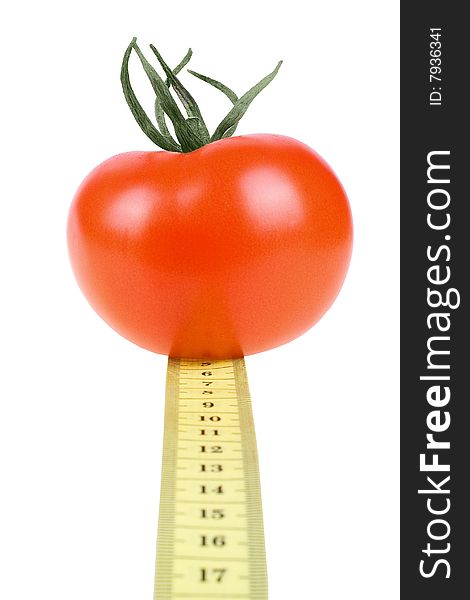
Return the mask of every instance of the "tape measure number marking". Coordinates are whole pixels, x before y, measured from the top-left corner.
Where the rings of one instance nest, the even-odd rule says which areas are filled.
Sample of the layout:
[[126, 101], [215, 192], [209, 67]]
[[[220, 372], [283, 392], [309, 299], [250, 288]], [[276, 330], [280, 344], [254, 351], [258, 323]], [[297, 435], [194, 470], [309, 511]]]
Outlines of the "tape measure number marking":
[[179, 598], [220, 599], [231, 598], [267, 600], [267, 583], [263, 527], [256, 442], [244, 360], [191, 360], [170, 358], [168, 362], [162, 475], [154, 600], [168, 600]]

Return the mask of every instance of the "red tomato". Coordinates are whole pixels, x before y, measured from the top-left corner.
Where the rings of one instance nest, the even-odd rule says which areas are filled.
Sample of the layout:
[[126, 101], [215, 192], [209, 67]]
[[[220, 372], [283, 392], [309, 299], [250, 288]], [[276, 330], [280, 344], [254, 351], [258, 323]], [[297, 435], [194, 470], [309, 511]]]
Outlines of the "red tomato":
[[348, 267], [352, 245], [352, 221], [347, 197], [333, 171], [313, 150], [293, 139], [276, 135], [247, 135], [220, 140], [189, 153], [176, 153], [164, 151], [130, 152], [110, 158], [91, 172], [81, 185], [71, 207], [68, 224], [68, 240], [72, 265], [81, 289], [99, 315], [124, 337], [153, 352], [183, 357], [236, 357], [266, 350], [288, 342], [303, 333], [316, 323], [333, 302], [340, 289]]

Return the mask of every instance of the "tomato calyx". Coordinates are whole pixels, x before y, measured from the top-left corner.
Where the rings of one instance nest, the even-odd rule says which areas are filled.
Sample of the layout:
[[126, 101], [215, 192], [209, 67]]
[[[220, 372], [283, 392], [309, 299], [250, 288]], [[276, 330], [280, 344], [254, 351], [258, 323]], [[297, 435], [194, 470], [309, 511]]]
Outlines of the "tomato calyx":
[[[174, 70], [169, 67], [157, 49], [151, 44], [151, 48], [165, 74], [165, 80], [146, 58], [139, 47], [135, 36], [125, 51], [121, 71], [121, 82], [126, 101], [135, 119], [143, 131], [156, 145], [165, 150], [176, 152], [190, 152], [210, 143], [233, 135], [241, 119], [254, 99], [276, 76], [283, 61], [279, 61], [275, 69], [240, 97], [227, 86], [216, 80], [188, 69], [189, 73], [219, 90], [232, 102], [232, 108], [220, 123], [211, 136], [196, 101], [177, 77], [178, 73], [187, 65], [192, 56], [191, 48]], [[130, 83], [129, 68], [129, 60], [133, 51], [137, 54], [155, 93], [155, 123], [149, 118], [137, 98]], [[187, 116], [184, 115], [172, 94], [173, 90], [183, 106]], [[174, 138], [168, 127], [167, 117], [174, 128]]]

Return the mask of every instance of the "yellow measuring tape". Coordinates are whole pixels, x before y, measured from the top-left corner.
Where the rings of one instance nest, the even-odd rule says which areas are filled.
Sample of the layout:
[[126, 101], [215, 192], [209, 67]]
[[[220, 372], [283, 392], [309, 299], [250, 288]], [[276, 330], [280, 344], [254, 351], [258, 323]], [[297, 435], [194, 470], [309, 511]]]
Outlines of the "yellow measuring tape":
[[267, 583], [264, 538], [256, 440], [244, 359], [224, 360], [198, 360], [169, 358], [167, 376], [164, 441], [154, 600], [170, 600], [179, 598], [210, 599], [234, 599], [267, 600]]

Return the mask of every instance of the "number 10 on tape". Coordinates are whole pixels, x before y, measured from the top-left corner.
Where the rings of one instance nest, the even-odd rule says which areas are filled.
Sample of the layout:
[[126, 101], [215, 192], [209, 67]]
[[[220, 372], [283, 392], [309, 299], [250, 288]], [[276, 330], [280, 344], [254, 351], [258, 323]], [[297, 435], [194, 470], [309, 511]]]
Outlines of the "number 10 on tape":
[[244, 598], [254, 600], [267, 600], [267, 583], [263, 525], [256, 442], [244, 359], [224, 360], [191, 360], [169, 358], [167, 375], [164, 441], [154, 600]]

